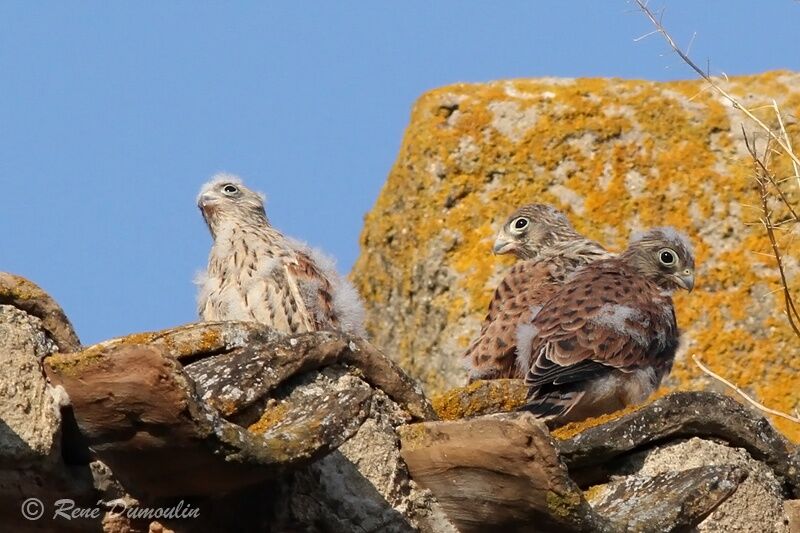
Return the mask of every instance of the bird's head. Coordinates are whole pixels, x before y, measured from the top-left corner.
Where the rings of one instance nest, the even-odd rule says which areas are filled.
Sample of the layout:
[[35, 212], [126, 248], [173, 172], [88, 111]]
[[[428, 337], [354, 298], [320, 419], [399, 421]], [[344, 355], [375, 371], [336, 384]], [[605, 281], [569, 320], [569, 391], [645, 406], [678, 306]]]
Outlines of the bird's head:
[[511, 253], [522, 259], [531, 259], [537, 257], [543, 249], [559, 241], [575, 237], [577, 233], [565, 215], [554, 207], [544, 204], [529, 204], [519, 208], [507, 218], [496, 238], [493, 249], [494, 253], [499, 255]]
[[619, 257], [631, 265], [639, 272], [665, 290], [671, 292], [678, 288], [690, 291], [694, 288], [694, 272], [695, 268], [693, 250], [690, 242], [684, 234], [670, 227], [653, 228], [653, 229], [632, 235], [628, 249]]
[[197, 204], [213, 236], [217, 234], [219, 228], [226, 223], [242, 223], [260, 225], [269, 224], [264, 209], [264, 196], [260, 193], [248, 189], [238, 177], [228, 174], [216, 174], [210, 181], [203, 185], [197, 199]]

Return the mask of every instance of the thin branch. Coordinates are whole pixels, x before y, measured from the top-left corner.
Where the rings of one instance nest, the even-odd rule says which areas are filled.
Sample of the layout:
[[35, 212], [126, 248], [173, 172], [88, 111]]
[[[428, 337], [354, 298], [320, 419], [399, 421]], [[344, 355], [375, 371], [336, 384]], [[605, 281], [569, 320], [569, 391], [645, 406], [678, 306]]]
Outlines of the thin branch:
[[648, 8], [646, 3], [642, 0], [635, 0], [641, 11], [647, 16], [664, 38], [668, 44], [678, 56], [702, 78], [708, 83], [721, 95], [731, 103], [733, 107], [741, 111], [752, 120], [772, 138], [787, 154], [797, 165], [800, 165], [800, 157], [794, 154], [791, 149], [780, 136], [776, 134], [762, 121], [757, 117], [734, 97], [715, 82], [708, 73], [702, 70], [674, 41], [664, 27], [660, 19]]
[[[776, 293], [784, 291], [782, 287], [778, 287], [780, 288], [777, 288], [767, 292], [766, 294], [768, 295], [772, 295]], [[766, 254], [769, 255], [771, 257], [775, 257], [771, 254]]]
[[[780, 197], [782, 202], [789, 210], [794, 221], [800, 221], [800, 219], [789, 201], [786, 197], [783, 191], [779, 187], [771, 173], [767, 168], [764, 162], [759, 158], [754, 155], [751, 150], [751, 155], [754, 161], [759, 168], [762, 177], [770, 182]], [[745, 140], [746, 144], [747, 140]]]
[[[785, 127], [781, 112], [775, 99], [773, 99], [772, 103], [778, 122], [782, 136], [791, 154], [792, 152], [791, 140]], [[797, 180], [798, 187], [800, 188], [800, 164], [794, 159], [792, 159], [792, 164]]]
[[[760, 110], [764, 107], [756, 107], [749, 109], [719, 85], [710, 75], [710, 65], [707, 71], [703, 71], [688, 55], [688, 47], [685, 53], [675, 42], [662, 23], [663, 11], [656, 15], [648, 6], [646, 0], [634, 0], [640, 10], [653, 24], [657, 32], [661, 34], [671, 49], [712, 88], [729, 102], [734, 108], [739, 110], [758, 125], [768, 135], [763, 156], [758, 155], [754, 138], [752, 144], [743, 127], [744, 142], [753, 160], [756, 173], [755, 178], [760, 196], [761, 221], [767, 233], [780, 276], [781, 287], [784, 297], [785, 311], [793, 332], [800, 338], [800, 313], [794, 302], [792, 292], [789, 287], [779, 243], [776, 234], [777, 226], [786, 222], [800, 224], [798, 212], [784, 193], [769, 166], [770, 155], [789, 156], [800, 190], [800, 159], [793, 151], [790, 137], [785, 127], [784, 120], [777, 102], [773, 99], [770, 107], [774, 110], [779, 128], [775, 131], [756, 116], [753, 110]], [[773, 215], [769, 207], [771, 198], [770, 187], [775, 190], [781, 204], [787, 208], [792, 220], [773, 222]], [[773, 148], [774, 142], [781, 150]]]
[[659, 33], [659, 31], [658, 30], [654, 30], [652, 31], [647, 33], [639, 37], [633, 39], [634, 42], [638, 42], [643, 40], [652, 35]]
[[[798, 220], [786, 219], [779, 222], [773, 222], [773, 228], [777, 230], [784, 231], [793, 232], [797, 226], [796, 221]], [[788, 224], [792, 224], [792, 227], [787, 229], [783, 227]]]
[[796, 175], [793, 175], [782, 178], [777, 179], [777, 183], [780, 184], [791, 180], [794, 179], [800, 180], [800, 174]]
[[[691, 51], [691, 48], [697, 36], [697, 32], [694, 32], [689, 43], [686, 48], [686, 54], [689, 55]], [[709, 64], [708, 70], [710, 70], [710, 66]]]
[[766, 230], [778, 268], [784, 299], [787, 318], [794, 333], [800, 338], [800, 313], [795, 305], [785, 272], [782, 255], [775, 235], [774, 228], [771, 218], [771, 212], [768, 206], [769, 194], [766, 183], [775, 181], [770, 179], [766, 176], [771, 176], [768, 165], [769, 146], [765, 147], [765, 152], [762, 160], [758, 155], [754, 140], [752, 144], [743, 127], [742, 128], [745, 145], [756, 165], [756, 180], [760, 194], [763, 217], [762, 222]]
[[800, 423], [800, 417], [796, 417], [767, 407], [753, 399], [737, 386], [721, 376], [715, 373], [705, 366], [697, 356], [693, 354], [692, 359], [704, 373], [719, 381], [732, 389], [752, 405], [761, 411], [773, 415], [778, 416], [796, 423]]

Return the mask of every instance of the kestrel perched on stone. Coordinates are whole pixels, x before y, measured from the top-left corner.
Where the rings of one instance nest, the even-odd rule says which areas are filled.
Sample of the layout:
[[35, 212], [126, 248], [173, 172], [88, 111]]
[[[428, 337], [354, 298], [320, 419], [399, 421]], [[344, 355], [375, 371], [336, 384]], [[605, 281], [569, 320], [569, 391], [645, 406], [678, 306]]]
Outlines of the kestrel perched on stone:
[[363, 307], [355, 288], [336, 272], [333, 262], [315, 249], [285, 236], [270, 225], [264, 209], [264, 196], [248, 189], [238, 177], [219, 173], [202, 187], [197, 202], [213, 239], [207, 271], [199, 280], [198, 308], [201, 319], [208, 321], [236, 320], [261, 322], [280, 332], [295, 333], [322, 330], [336, 330], [363, 336]]
[[493, 248], [496, 254], [511, 253], [524, 260], [515, 264], [497, 287], [477, 339], [473, 341], [463, 357], [470, 370], [469, 380], [524, 377], [528, 369], [515, 365], [519, 325], [529, 323], [533, 315], [555, 292], [567, 276], [579, 268], [593, 261], [611, 256], [602, 246], [578, 233], [563, 213], [552, 206], [541, 204], [530, 204], [520, 208], [507, 219], [497, 237]]
[[534, 317], [530, 324], [520, 326], [520, 336], [530, 340], [518, 346], [520, 363], [529, 368], [525, 381], [529, 387], [528, 404], [524, 407], [554, 426], [611, 412], [646, 399], [670, 372], [679, 342], [679, 334], [671, 294], [677, 288], [691, 291], [694, 285], [694, 260], [691, 245], [684, 235], [671, 228], [656, 228], [633, 237], [627, 249], [617, 257], [594, 262], [581, 269], [568, 279]]

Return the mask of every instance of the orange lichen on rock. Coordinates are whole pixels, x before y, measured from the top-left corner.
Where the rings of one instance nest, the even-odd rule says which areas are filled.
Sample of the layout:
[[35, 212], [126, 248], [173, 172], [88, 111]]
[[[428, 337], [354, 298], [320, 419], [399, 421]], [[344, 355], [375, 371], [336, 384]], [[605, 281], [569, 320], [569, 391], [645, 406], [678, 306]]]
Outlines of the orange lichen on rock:
[[[534, 201], [551, 203], [566, 211], [578, 230], [616, 250], [624, 247], [631, 230], [670, 224], [687, 233], [696, 246], [697, 286], [692, 294], [675, 297], [679, 323], [685, 335], [668, 388], [710, 388], [712, 382], [687, 356], [696, 352], [708, 365], [772, 408], [789, 412], [800, 406], [800, 344], [785, 319], [774, 260], [760, 218], [751, 162], [740, 135], [745, 117], [697, 80], [662, 83], [614, 79], [543, 79], [455, 85], [428, 92], [417, 101], [396, 163], [366, 223], [361, 239], [363, 250], [352, 275], [368, 305], [368, 328], [375, 341], [424, 383], [428, 392], [439, 392], [463, 383], [466, 375], [460, 355], [477, 333], [492, 292], [511, 262], [491, 255], [491, 242], [503, 219], [517, 206]], [[754, 109], [775, 98], [787, 115], [800, 115], [800, 75], [782, 71], [721, 81], [723, 87]], [[790, 284], [800, 283], [800, 238], [783, 242]], [[800, 440], [800, 426], [778, 419], [772, 421], [793, 440]], [[775, 118], [767, 108], [756, 111], [761, 119], [773, 124]], [[796, 135], [800, 127], [792, 123], [789, 134]], [[775, 167], [790, 172], [785, 161]]]
[[464, 387], [455, 388], [434, 396], [431, 401], [433, 407], [438, 417], [442, 420], [452, 420], [485, 414], [513, 411], [525, 403], [527, 389], [521, 380], [503, 379], [502, 380], [476, 381]]
[[566, 440], [590, 428], [595, 427], [641, 409], [644, 405], [631, 405], [624, 409], [607, 414], [577, 422], [573, 422], [554, 430], [550, 433], [557, 439]]
[[83, 352], [63, 354], [57, 353], [48, 356], [47, 361], [48, 365], [59, 373], [70, 376], [79, 374], [83, 369], [100, 361], [102, 357], [102, 351], [98, 350], [91, 351], [87, 350]]
[[587, 429], [601, 425], [605, 423], [622, 417], [638, 410], [660, 398], [664, 397], [672, 391], [665, 387], [661, 387], [648, 398], [643, 403], [632, 405], [614, 412], [580, 421], [570, 423], [555, 429], [551, 433], [555, 438], [563, 440], [568, 439], [582, 432]]
[[248, 427], [249, 432], [260, 435], [263, 434], [279, 422], [283, 420], [288, 410], [288, 404], [278, 404], [266, 409], [265, 409], [258, 421], [257, 421]]

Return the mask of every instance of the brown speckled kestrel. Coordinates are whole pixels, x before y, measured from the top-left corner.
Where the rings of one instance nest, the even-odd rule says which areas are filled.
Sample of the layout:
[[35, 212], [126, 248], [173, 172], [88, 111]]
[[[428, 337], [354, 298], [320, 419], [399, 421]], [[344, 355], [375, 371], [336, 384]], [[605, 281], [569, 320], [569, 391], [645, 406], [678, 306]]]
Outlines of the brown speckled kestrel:
[[286, 237], [270, 225], [265, 212], [263, 195], [250, 190], [235, 176], [220, 174], [203, 186], [198, 197], [198, 205], [214, 240], [209, 259], [207, 272], [200, 276], [198, 304], [200, 317], [205, 321], [236, 320], [261, 322], [281, 332], [294, 333], [321, 330], [336, 330], [363, 335], [363, 307], [355, 289], [337, 273], [332, 261], [316, 250], [302, 243]]
[[515, 365], [519, 325], [529, 323], [533, 314], [550, 298], [567, 276], [579, 268], [593, 261], [611, 256], [599, 244], [584, 237], [577, 232], [564, 214], [552, 206], [541, 204], [530, 204], [520, 208], [507, 219], [497, 237], [494, 247], [495, 254], [512, 253], [523, 260], [515, 264], [496, 289], [478, 338], [473, 341], [463, 356], [468, 367], [470, 380], [524, 377], [528, 368]]
[[529, 388], [528, 402], [525, 408], [554, 426], [611, 412], [646, 399], [670, 372], [679, 342], [679, 335], [671, 294], [677, 287], [691, 292], [694, 285], [694, 260], [691, 245], [685, 236], [671, 228], [656, 228], [634, 237], [627, 250], [616, 257], [593, 262], [578, 271], [564, 283], [527, 325], [520, 326], [520, 336], [529, 339], [518, 346], [520, 363], [529, 368], [525, 381]]

